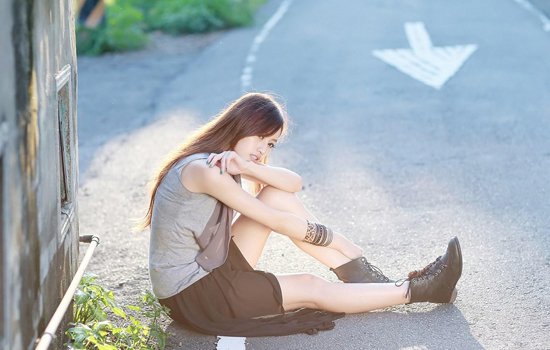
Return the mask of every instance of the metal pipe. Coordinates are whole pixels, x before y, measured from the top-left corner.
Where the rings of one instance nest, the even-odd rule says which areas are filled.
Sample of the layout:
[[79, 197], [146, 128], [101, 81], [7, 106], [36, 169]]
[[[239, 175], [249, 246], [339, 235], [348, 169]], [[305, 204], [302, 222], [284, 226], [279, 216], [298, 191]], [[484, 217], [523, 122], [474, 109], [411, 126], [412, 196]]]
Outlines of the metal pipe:
[[99, 237], [94, 235], [85, 235], [79, 237], [79, 242], [87, 243], [91, 243], [87, 250], [81, 263], [71, 282], [71, 283], [59, 305], [47, 326], [35, 349], [36, 350], [47, 350], [51, 342], [55, 338], [55, 334], [71, 302], [82, 277], [95, 249], [99, 243]]

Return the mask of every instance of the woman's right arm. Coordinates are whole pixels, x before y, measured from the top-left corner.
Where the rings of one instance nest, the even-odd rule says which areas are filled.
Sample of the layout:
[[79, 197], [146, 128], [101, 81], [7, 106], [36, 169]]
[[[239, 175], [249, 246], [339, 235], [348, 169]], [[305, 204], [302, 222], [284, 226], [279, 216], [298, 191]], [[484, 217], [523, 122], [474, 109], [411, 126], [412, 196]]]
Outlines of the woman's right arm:
[[[244, 191], [238, 183], [227, 173], [220, 174], [218, 167], [209, 167], [206, 162], [196, 161], [187, 165], [181, 175], [183, 184], [192, 192], [196, 192], [205, 193], [217, 199], [238, 212], [270, 228], [274, 231], [288, 236], [292, 238], [302, 240], [305, 238], [307, 227], [307, 221], [291, 213], [282, 211], [272, 208], [255, 197]], [[332, 243], [328, 247], [338, 250], [345, 255], [352, 259], [355, 258], [361, 254], [360, 248], [354, 245], [350, 245], [341, 235], [335, 232]]]

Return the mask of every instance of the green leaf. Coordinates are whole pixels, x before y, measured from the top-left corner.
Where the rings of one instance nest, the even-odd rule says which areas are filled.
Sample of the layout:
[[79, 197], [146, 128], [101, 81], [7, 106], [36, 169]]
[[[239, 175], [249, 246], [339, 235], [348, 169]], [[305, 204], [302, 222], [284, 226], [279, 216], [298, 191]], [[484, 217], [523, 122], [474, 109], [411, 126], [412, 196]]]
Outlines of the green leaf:
[[125, 319], [127, 317], [126, 314], [121, 308], [117, 307], [113, 307], [111, 310], [114, 314], [120, 317]]
[[128, 304], [127, 308], [133, 311], [134, 311], [138, 312], [142, 310], [141, 309], [139, 306], [129, 305]]
[[[160, 317], [167, 314], [167, 308], [161, 305], [151, 291], [143, 294], [138, 306], [130, 305], [125, 308], [135, 313], [129, 316], [124, 308], [117, 305], [113, 292], [106, 289], [96, 283], [92, 277], [81, 284], [75, 296], [75, 306], [74, 311], [75, 321], [66, 332], [69, 341], [66, 345], [71, 349], [144, 349], [164, 349], [166, 342], [166, 333], [159, 324]], [[107, 318], [116, 316], [115, 323]], [[83, 303], [77, 305], [76, 300]]]

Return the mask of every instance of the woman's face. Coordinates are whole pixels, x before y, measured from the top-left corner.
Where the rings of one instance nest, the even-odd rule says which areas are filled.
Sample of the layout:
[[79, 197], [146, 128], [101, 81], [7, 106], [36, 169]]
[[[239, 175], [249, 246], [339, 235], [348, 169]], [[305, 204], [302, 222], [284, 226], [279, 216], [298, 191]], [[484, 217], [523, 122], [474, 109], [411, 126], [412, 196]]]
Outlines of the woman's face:
[[233, 150], [240, 156], [244, 159], [252, 161], [257, 163], [261, 163], [264, 158], [269, 155], [271, 151], [277, 143], [280, 136], [281, 136], [282, 130], [280, 130], [272, 135], [266, 137], [256, 136], [251, 136], [245, 137], [239, 140], [235, 146]]

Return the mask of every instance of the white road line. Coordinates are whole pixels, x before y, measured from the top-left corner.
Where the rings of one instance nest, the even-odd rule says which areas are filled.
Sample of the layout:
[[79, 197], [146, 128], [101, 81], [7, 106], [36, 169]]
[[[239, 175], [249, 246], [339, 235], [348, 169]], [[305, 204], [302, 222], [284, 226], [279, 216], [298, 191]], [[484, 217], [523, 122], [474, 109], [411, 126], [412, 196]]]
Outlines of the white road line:
[[513, 0], [518, 4], [538, 17], [538, 19], [542, 22], [543, 26], [543, 30], [547, 32], [550, 32], [550, 19], [543, 13], [531, 4], [529, 1], [525, 0]]
[[232, 337], [218, 336], [217, 349], [218, 350], [246, 350], [245, 342], [246, 338], [244, 337]]
[[246, 92], [251, 86], [253, 75], [253, 66], [256, 61], [256, 55], [260, 46], [278, 22], [284, 15], [288, 9], [293, 0], [285, 0], [279, 7], [269, 20], [265, 23], [260, 32], [254, 39], [246, 58], [245, 63], [241, 76], [241, 91]]

